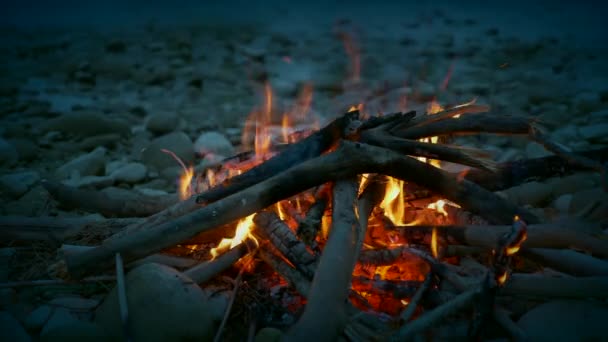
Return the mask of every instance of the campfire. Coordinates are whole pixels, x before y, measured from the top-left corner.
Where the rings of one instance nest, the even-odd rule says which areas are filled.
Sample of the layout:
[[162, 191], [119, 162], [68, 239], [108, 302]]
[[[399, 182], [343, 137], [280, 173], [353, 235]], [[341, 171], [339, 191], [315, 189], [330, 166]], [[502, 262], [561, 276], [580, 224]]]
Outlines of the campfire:
[[[206, 150], [195, 151], [207, 162], [202, 168], [186, 164], [168, 145], [162, 149], [181, 169], [175, 196], [165, 200], [126, 191], [115, 194], [81, 189], [45, 179], [43, 186], [57, 202], [69, 207], [97, 212], [109, 218], [99, 221], [75, 220], [3, 219], [1, 234], [9, 241], [41, 240], [59, 245], [56, 255], [41, 262], [54, 279], [7, 283], [2, 287], [114, 282], [124, 337], [146, 340], [130, 318], [128, 275], [149, 264], [167, 265], [187, 291], [202, 289], [230, 294], [220, 323], [202, 322], [213, 327], [214, 341], [250, 339], [262, 327], [270, 334], [269, 340], [378, 341], [421, 338], [443, 339], [432, 330], [445, 322], [465, 322], [468, 339], [508, 337], [524, 341], [525, 334], [511, 319], [512, 303], [528, 309], [530, 297], [605, 298], [608, 294], [607, 240], [583, 220], [545, 222], [536, 209], [521, 205], [501, 191], [535, 180], [589, 169], [605, 176], [605, 167], [593, 153], [576, 154], [549, 139], [540, 121], [522, 116], [499, 116], [473, 98], [449, 105], [432, 98], [424, 110], [408, 111], [405, 98], [399, 100], [403, 111], [388, 113], [368, 108], [368, 98], [356, 99], [327, 121], [311, 112], [313, 85], [304, 85], [293, 105], [279, 107], [269, 82], [263, 85], [263, 104], [250, 113], [242, 130], [240, 153], [223, 159]], [[556, 155], [498, 164], [488, 151], [456, 144], [456, 137], [486, 134], [528, 137]], [[355, 90], [360, 81], [360, 60], [355, 42], [344, 36], [344, 46], [352, 61], [350, 81]], [[588, 278], [558, 277], [536, 272], [547, 266]], [[234, 322], [246, 319], [250, 327], [243, 328]], [[440, 87], [446, 88], [451, 70]]]
[[[287, 291], [278, 305], [298, 320], [281, 326], [285, 340], [321, 339], [334, 340], [341, 336], [350, 340], [409, 340], [456, 314], [468, 316], [468, 336], [475, 339], [487, 334], [492, 319], [515, 339], [523, 336], [502, 308], [501, 296], [559, 292], [558, 296], [575, 296], [576, 280], [528, 274], [518, 254], [542, 254], [543, 248], [573, 248], [606, 257], [605, 241], [555, 224], [543, 224], [533, 212], [494, 193], [528, 179], [547, 176], [545, 165], [564, 168], [589, 168], [602, 171], [602, 166], [587, 157], [575, 155], [548, 140], [537, 122], [524, 117], [491, 115], [489, 107], [472, 101], [463, 104], [443, 106], [433, 99], [425, 112], [367, 113], [363, 104], [354, 104], [331, 122], [323, 123], [309, 112], [313, 89], [307, 86], [290, 110], [281, 114], [273, 106], [272, 88], [264, 86], [264, 104], [250, 114], [242, 136], [243, 152], [198, 170], [182, 162], [167, 146], [164, 152], [172, 156], [183, 169], [177, 188], [179, 201], [141, 220], [109, 220], [100, 225], [89, 224], [86, 231], [80, 227], [64, 234], [99, 242], [87, 247], [63, 245], [59, 260], [48, 267], [52, 274], [65, 281], [98, 281], [101, 275], [115, 267], [119, 293], [126, 297], [123, 266], [155, 261], [184, 269], [183, 275], [200, 286], [218, 286], [225, 275], [235, 274], [230, 303], [215, 338], [221, 339], [244, 282], [249, 290], [281, 288]], [[480, 133], [527, 136], [560, 156], [505, 164], [494, 163], [486, 151], [451, 144], [454, 136]], [[78, 190], [46, 180], [45, 187], [59, 201], [107, 203], [116, 200], [85, 190]], [[606, 288], [594, 283], [582, 284], [596, 295], [604, 295]], [[144, 201], [121, 198], [119, 206], [149, 205]], [[125, 298], [120, 302], [123, 323], [128, 328], [128, 309]], [[543, 257], [555, 261], [551, 254]]]

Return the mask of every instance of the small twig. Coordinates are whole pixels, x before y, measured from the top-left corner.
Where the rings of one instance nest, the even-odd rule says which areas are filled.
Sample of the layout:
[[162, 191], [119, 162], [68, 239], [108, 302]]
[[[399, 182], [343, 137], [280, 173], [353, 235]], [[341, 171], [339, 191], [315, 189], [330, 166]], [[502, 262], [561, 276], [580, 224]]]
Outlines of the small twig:
[[211, 279], [231, 266], [255, 248], [255, 242], [251, 239], [246, 239], [246, 240], [215, 259], [204, 262], [185, 271], [184, 274], [191, 278], [195, 283], [200, 284], [204, 283]]
[[116, 280], [116, 276], [96, 276], [74, 281], [68, 281], [60, 279], [37, 280], [25, 281], [16, 281], [12, 282], [0, 283], [0, 289], [5, 288], [33, 287], [38, 286], [45, 286], [66, 285], [68, 286], [73, 285], [77, 285], [89, 283], [104, 282], [112, 282]]
[[518, 342], [526, 341], [527, 339], [524, 331], [516, 325], [510, 317], [505, 309], [499, 306], [496, 306], [493, 311], [493, 316], [496, 322], [500, 324], [500, 326], [508, 332], [511, 337], [513, 341]]
[[433, 281], [433, 272], [429, 272], [425, 277], [424, 282], [420, 286], [401, 315], [400, 320], [406, 324], [410, 320], [414, 313], [420, 301], [421, 300]]
[[221, 323], [213, 340], [215, 342], [221, 341], [222, 334], [231, 312], [231, 310], [235, 301], [237, 293], [241, 283], [244, 271], [253, 260], [252, 257], [241, 269], [238, 274], [234, 281], [234, 286], [232, 294]]
[[479, 289], [476, 288], [465, 292], [457, 296], [448, 302], [425, 314], [401, 328], [391, 339], [393, 341], [400, 341], [409, 340], [419, 333], [426, 331], [452, 314], [470, 305], [479, 294]]
[[127, 341], [132, 341], [129, 330], [129, 318], [127, 296], [123, 262], [120, 253], [115, 253], [116, 277], [117, 283], [116, 287], [118, 295], [120, 313], [124, 336]]

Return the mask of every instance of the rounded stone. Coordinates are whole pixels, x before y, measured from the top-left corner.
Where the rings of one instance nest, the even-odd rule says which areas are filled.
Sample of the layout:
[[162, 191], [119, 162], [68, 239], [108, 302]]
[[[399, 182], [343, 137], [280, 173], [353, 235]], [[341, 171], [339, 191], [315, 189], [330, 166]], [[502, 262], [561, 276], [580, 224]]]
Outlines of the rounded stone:
[[[167, 266], [151, 263], [138, 267], [127, 274], [126, 279], [127, 296], [130, 319], [130, 330], [134, 341], [204, 341], [212, 339], [226, 306], [226, 302], [216, 300], [202, 289], [186, 276]], [[117, 340], [122, 339], [122, 326], [118, 301], [118, 295], [115, 287], [96, 311], [95, 322], [110, 335]]]
[[163, 134], [171, 132], [177, 128], [179, 121], [177, 117], [174, 113], [168, 112], [161, 112], [150, 115], [146, 123], [146, 129], [151, 132], [157, 134]]
[[142, 158], [143, 162], [146, 166], [155, 168], [157, 170], [162, 170], [168, 167], [178, 166], [180, 164], [169, 154], [161, 150], [166, 150], [170, 151], [174, 154], [186, 164], [191, 163], [194, 159], [194, 148], [191, 139], [183, 132], [173, 132], [154, 139], [148, 145], [142, 152]]
[[213, 132], [206, 132], [201, 134], [198, 138], [194, 144], [194, 148], [197, 154], [201, 155], [214, 154], [214, 155], [229, 156], [234, 154], [234, 147], [226, 137], [222, 133], [211, 131]]

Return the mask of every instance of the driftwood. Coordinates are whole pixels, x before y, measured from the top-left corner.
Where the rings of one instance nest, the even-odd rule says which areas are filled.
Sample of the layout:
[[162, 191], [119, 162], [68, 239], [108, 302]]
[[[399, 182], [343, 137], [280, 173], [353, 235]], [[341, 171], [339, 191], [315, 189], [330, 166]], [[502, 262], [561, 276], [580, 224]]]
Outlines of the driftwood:
[[347, 300], [349, 292], [349, 286], [358, 252], [356, 248], [359, 230], [355, 209], [358, 183], [351, 179], [337, 181], [334, 186], [332, 202], [332, 224], [328, 239], [313, 279], [304, 312], [298, 321], [285, 335], [285, 340], [292, 341], [307, 341], [311, 339], [318, 341], [333, 341], [341, 335], [347, 323], [347, 313], [344, 305]]
[[407, 323], [411, 318], [413, 316], [418, 305], [433, 282], [434, 274], [430, 271], [425, 277], [425, 279], [409, 302], [405, 310], [401, 313], [400, 318], [401, 321]]
[[[528, 225], [528, 233], [527, 240], [523, 243], [522, 248], [542, 248], [565, 249], [570, 248], [587, 251], [604, 258], [608, 257], [608, 240], [599, 238], [585, 231], [587, 223], [582, 222], [571, 222]], [[445, 239], [460, 244], [490, 248], [494, 248], [502, 236], [510, 232], [512, 226], [502, 225], [487, 226], [479, 225], [470, 225], [466, 226], [411, 226], [397, 228], [400, 234], [406, 238], [415, 241], [422, 235], [430, 235], [435, 227], [440, 236]]]
[[504, 295], [531, 296], [538, 297], [579, 298], [608, 298], [608, 276], [582, 277], [556, 277], [533, 274], [512, 274], [506, 284], [498, 293]]
[[200, 233], [247, 216], [259, 211], [283, 199], [290, 197], [315, 186], [329, 181], [341, 179], [364, 173], [382, 173], [398, 178], [418, 183], [454, 202], [458, 203], [465, 209], [481, 215], [493, 223], [509, 223], [514, 215], [519, 215], [530, 223], [537, 220], [532, 214], [507, 202], [496, 195], [467, 181], [459, 181], [453, 176], [441, 170], [409, 157], [404, 157], [389, 150], [362, 144], [344, 141], [337, 150], [305, 162], [291, 168], [286, 171], [217, 202], [212, 203], [196, 211], [160, 225], [115, 239], [108, 239], [95, 249], [65, 259], [66, 264], [56, 264], [54, 272], [67, 276], [66, 271], [75, 277], [82, 277], [88, 273], [108, 268], [114, 253], [120, 252], [127, 263], [184, 241]]
[[576, 276], [608, 276], [608, 262], [573, 250], [560, 250], [544, 248], [528, 248], [521, 251], [522, 255], [547, 267]]
[[46, 241], [60, 243], [80, 235], [87, 235], [96, 236], [103, 238], [119, 232], [125, 227], [131, 224], [141, 221], [141, 219], [135, 218], [117, 218], [101, 220], [90, 218], [27, 217], [17, 216], [4, 216], [0, 218], [0, 240], [17, 242], [28, 241]]
[[406, 341], [412, 339], [418, 334], [423, 332], [431, 328], [453, 314], [472, 305], [473, 301], [479, 296], [479, 289], [472, 289], [460, 294], [450, 301], [422, 315], [418, 318], [405, 325], [395, 335], [391, 337], [391, 341]]
[[159, 196], [150, 196], [135, 192], [117, 188], [113, 188], [113, 191], [98, 191], [81, 189], [44, 179], [41, 183], [54, 199], [58, 201], [61, 205], [73, 209], [80, 209], [99, 213], [105, 216], [114, 217], [140, 217], [152, 215], [161, 211], [178, 200], [177, 195]]
[[447, 135], [460, 135], [484, 133], [505, 134], [513, 135], [517, 134], [526, 136], [529, 132], [533, 121], [526, 117], [504, 116], [498, 116], [494, 114], [477, 114], [473, 116], [464, 116], [457, 119], [444, 120], [433, 122], [428, 124], [405, 128], [397, 127], [391, 130], [392, 134], [399, 137], [409, 139], [417, 139], [434, 136]]
[[[578, 163], [560, 156], [554, 155], [544, 157], [518, 160], [497, 164], [495, 172], [491, 172], [480, 169], [471, 169], [464, 172], [461, 177], [492, 191], [498, 191], [513, 187], [527, 182], [543, 180], [548, 178], [565, 176], [588, 168], [582, 166]], [[589, 159], [595, 160], [599, 163], [604, 164], [608, 162], [608, 148], [603, 148], [576, 152], [577, 155]]]
[[195, 282], [199, 284], [205, 283], [233, 265], [240, 259], [252, 251], [256, 245], [254, 241], [250, 239], [246, 239], [246, 240], [214, 259], [207, 261], [188, 269], [183, 273]]

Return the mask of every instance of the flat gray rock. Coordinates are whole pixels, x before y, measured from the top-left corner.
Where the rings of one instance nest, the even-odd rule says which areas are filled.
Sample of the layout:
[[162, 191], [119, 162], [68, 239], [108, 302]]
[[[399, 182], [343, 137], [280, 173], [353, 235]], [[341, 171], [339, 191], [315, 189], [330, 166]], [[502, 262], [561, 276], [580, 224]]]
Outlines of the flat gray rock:
[[72, 176], [76, 175], [76, 178], [87, 176], [95, 176], [101, 174], [104, 168], [105, 164], [106, 149], [102, 147], [99, 147], [92, 151], [92, 152], [81, 155], [71, 160], [56, 170], [56, 175], [62, 179], [73, 178]]
[[522, 316], [517, 323], [520, 328], [524, 330], [529, 341], [596, 341], [605, 340], [608, 336], [605, 325], [605, 321], [608, 316], [608, 305], [593, 301], [558, 300], [549, 302], [539, 305]]
[[25, 171], [23, 172], [14, 173], [0, 176], [0, 189], [15, 198], [21, 197], [25, 193], [37, 182], [40, 178], [39, 174], [35, 171]]
[[19, 322], [13, 316], [6, 312], [0, 312], [0, 336], [3, 341], [18, 342], [27, 342], [31, 341], [31, 339]]
[[229, 156], [234, 155], [235, 150], [233, 146], [227, 138], [221, 133], [212, 131], [203, 133], [198, 137], [194, 144], [194, 148], [197, 154], [201, 155], [214, 154], [214, 155]]
[[[172, 268], [162, 265], [150, 263], [140, 266], [128, 273], [126, 277], [126, 285], [132, 337], [134, 341], [206, 341], [211, 339], [225, 309], [226, 302], [215, 300], [190, 279]], [[117, 291], [115, 287], [96, 311], [95, 322], [114, 338], [118, 340], [122, 339], [122, 327], [119, 310]]]
[[157, 134], [163, 134], [171, 132], [177, 128], [179, 122], [178, 118], [176, 114], [168, 111], [164, 111], [150, 115], [146, 122], [146, 129], [151, 132]]
[[0, 137], [0, 165], [4, 164], [11, 165], [17, 162], [19, 156], [17, 150], [14, 146], [4, 139]]
[[145, 165], [141, 163], [134, 162], [128, 163], [120, 167], [113, 171], [110, 175], [116, 182], [122, 182], [132, 184], [138, 183], [145, 179], [147, 173], [147, 169]]
[[102, 114], [90, 111], [82, 111], [65, 114], [59, 117], [49, 120], [41, 126], [42, 132], [56, 131], [76, 136], [87, 137], [98, 135], [115, 133], [124, 136], [130, 135], [131, 131], [130, 126], [125, 122], [121, 120], [110, 118]]
[[178, 162], [168, 154], [160, 150], [165, 149], [171, 151], [187, 165], [194, 160], [194, 149], [191, 139], [183, 132], [173, 132], [155, 139], [150, 142], [147, 147], [143, 150], [141, 155], [143, 163], [148, 167], [152, 167], [158, 170], [162, 170], [169, 167], [179, 166]]

